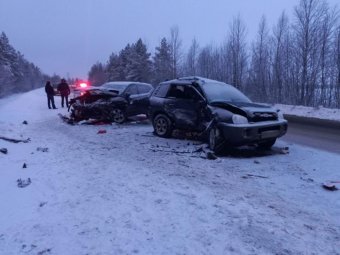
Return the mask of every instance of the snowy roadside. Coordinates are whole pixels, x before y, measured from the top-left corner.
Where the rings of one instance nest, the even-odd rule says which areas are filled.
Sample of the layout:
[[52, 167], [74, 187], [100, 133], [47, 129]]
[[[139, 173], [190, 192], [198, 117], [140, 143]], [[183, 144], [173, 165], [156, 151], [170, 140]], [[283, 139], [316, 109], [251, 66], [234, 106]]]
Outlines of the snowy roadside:
[[313, 107], [300, 106], [279, 104], [275, 104], [274, 107], [281, 110], [284, 114], [288, 115], [292, 115], [302, 117], [316, 118], [318, 119], [340, 121], [340, 109], [335, 109], [320, 107], [315, 108]]
[[[20, 139], [31, 138], [31, 142], [15, 144], [0, 140], [0, 148], [6, 147], [9, 154], [0, 154], [0, 208], [0, 254], [250, 254], [339, 254], [340, 232], [340, 191], [331, 192], [323, 189], [321, 183], [328, 180], [340, 181], [340, 157], [337, 155], [281, 142], [270, 152], [260, 152], [250, 148], [239, 149], [216, 160], [203, 159], [200, 149], [206, 146], [197, 141], [174, 139], [163, 139], [153, 136], [151, 126], [146, 122], [129, 123], [124, 125], [90, 126], [71, 126], [62, 122], [56, 114], [67, 113], [65, 109], [47, 110], [44, 93], [41, 89], [0, 101], [0, 132], [4, 136]], [[32, 183], [23, 189], [16, 186], [19, 178], [23, 180], [31, 179]], [[290, 154], [282, 154], [280, 148], [288, 146]], [[107, 133], [97, 135], [98, 129], [105, 129]], [[25, 162], [28, 168], [21, 168]], [[23, 109], [23, 100], [27, 106]], [[26, 119], [28, 124], [21, 124]]]

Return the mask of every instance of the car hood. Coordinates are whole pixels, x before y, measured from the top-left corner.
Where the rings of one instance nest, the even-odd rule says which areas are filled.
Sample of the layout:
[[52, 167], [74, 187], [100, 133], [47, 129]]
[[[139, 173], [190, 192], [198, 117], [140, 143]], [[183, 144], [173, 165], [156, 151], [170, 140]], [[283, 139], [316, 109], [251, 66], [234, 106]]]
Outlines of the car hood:
[[234, 114], [238, 114], [247, 117], [248, 119], [252, 119], [256, 117], [267, 118], [276, 119], [277, 117], [277, 111], [272, 107], [270, 105], [257, 103], [249, 102], [232, 102], [218, 101], [214, 101], [210, 103], [210, 105], [217, 108], [226, 110]]

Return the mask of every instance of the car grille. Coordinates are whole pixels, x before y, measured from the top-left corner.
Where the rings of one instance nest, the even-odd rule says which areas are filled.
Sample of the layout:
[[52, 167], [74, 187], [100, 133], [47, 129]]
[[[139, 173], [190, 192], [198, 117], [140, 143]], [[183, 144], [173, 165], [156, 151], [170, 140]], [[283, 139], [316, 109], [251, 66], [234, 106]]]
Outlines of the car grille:
[[268, 112], [255, 112], [254, 114], [253, 112], [253, 117], [251, 119], [252, 122], [270, 121], [277, 120], [277, 115], [276, 113]]

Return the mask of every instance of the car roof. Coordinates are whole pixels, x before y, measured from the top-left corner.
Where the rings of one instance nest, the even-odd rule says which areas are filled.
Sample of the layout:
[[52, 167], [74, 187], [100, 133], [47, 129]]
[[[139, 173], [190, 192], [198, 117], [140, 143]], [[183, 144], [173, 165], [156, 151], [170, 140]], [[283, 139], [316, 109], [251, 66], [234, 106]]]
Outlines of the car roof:
[[112, 82], [107, 82], [101, 85], [107, 84], [118, 85], [123, 85], [127, 86], [131, 84], [136, 84], [147, 85], [152, 86], [151, 84], [139, 82], [129, 81], [110, 81]]
[[165, 84], [170, 84], [187, 85], [191, 85], [192, 83], [196, 83], [202, 86], [207, 83], [217, 83], [226, 84], [226, 83], [215, 80], [210, 79], [202, 77], [196, 76], [190, 76], [186, 77], [183, 77], [167, 81], [160, 83], [160, 85]]

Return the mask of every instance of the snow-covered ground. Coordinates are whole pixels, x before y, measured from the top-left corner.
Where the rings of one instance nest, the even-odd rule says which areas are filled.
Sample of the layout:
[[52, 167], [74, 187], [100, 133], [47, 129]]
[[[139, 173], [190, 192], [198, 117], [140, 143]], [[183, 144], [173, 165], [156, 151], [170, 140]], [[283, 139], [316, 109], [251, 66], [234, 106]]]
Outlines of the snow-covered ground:
[[317, 107], [310, 107], [295, 105], [290, 105], [276, 104], [275, 107], [279, 109], [285, 114], [298, 116], [323, 119], [331, 120], [340, 121], [340, 109], [337, 109], [325, 108], [321, 106], [316, 108]]
[[[206, 146], [197, 141], [158, 138], [152, 134], [152, 128], [148, 122], [137, 122], [120, 125], [92, 126], [81, 125], [71, 126], [65, 123], [58, 117], [58, 113], [66, 114], [66, 109], [49, 110], [46, 106], [46, 99], [42, 88], [28, 93], [0, 100], [0, 136], [18, 139], [32, 139], [27, 143], [12, 143], [0, 139], [0, 148], [8, 148], [8, 154], [0, 154], [0, 254], [224, 254], [340, 254], [340, 191], [327, 191], [320, 186], [325, 181], [340, 181], [340, 156], [279, 141], [271, 152], [261, 152], [251, 148], [238, 149], [216, 160], [207, 160], [201, 149]], [[27, 181], [30, 177], [31, 184], [22, 188], [17, 186], [17, 179]], [[289, 145], [289, 154], [284, 154], [282, 148]], [[60, 107], [60, 99], [56, 97], [57, 107]], [[101, 128], [108, 132], [99, 135]], [[22, 124], [25, 119], [29, 124]]]

